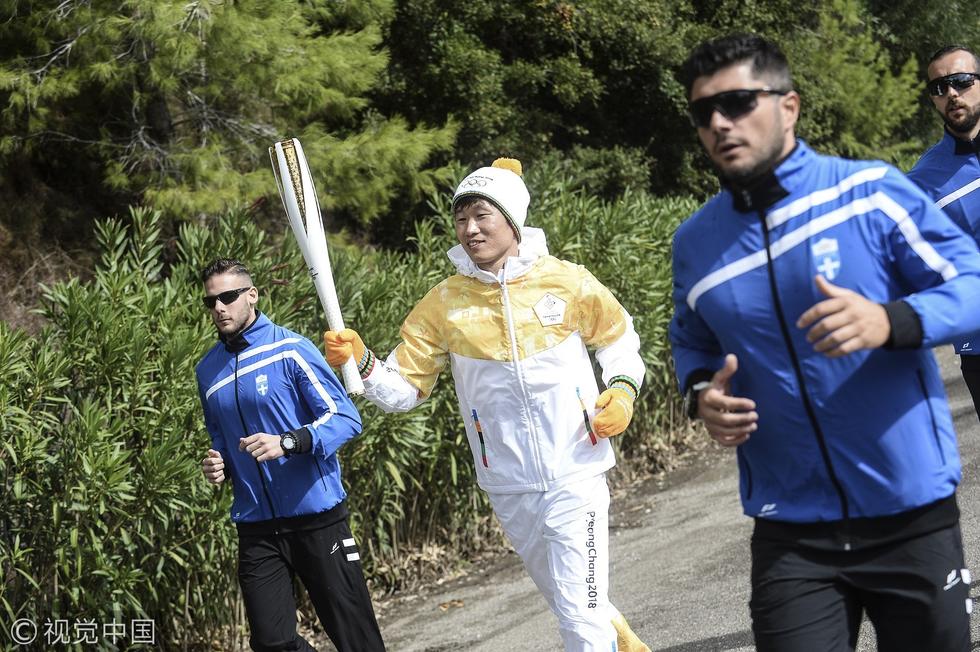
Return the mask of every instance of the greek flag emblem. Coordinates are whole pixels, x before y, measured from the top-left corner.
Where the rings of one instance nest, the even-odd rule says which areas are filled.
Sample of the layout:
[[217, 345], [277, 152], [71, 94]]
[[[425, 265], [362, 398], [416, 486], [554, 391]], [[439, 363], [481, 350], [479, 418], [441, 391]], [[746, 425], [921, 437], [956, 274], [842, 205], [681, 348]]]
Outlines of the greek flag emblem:
[[823, 238], [811, 245], [812, 257], [817, 271], [829, 281], [833, 281], [837, 276], [841, 267], [838, 240], [830, 238]]

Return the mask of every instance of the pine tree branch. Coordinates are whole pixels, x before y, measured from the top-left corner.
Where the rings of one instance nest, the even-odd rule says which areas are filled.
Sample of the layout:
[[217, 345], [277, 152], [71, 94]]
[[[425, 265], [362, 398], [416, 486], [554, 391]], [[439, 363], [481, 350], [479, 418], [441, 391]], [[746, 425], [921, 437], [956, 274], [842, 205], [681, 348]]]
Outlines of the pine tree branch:
[[77, 2], [74, 0], [63, 0], [59, 5], [52, 9], [48, 14], [56, 20], [65, 20], [79, 6], [83, 5], [87, 6], [91, 4], [89, 1]]
[[184, 33], [188, 32], [192, 23], [199, 22], [198, 36], [203, 40], [203, 31], [201, 27], [204, 23], [208, 22], [212, 17], [210, 12], [202, 8], [200, 0], [185, 5], [186, 15], [179, 27], [179, 31]]
[[101, 147], [111, 147], [125, 149], [125, 145], [104, 140], [94, 140], [82, 138], [62, 132], [54, 130], [43, 130], [24, 135], [15, 135], [9, 136], [14, 140], [23, 142], [37, 138], [41, 139], [45, 142], [69, 142], [90, 145], [97, 145]]
[[27, 60], [48, 58], [47, 62], [41, 67], [32, 71], [29, 73], [37, 78], [38, 84], [42, 81], [48, 70], [50, 68], [62, 58], [67, 59], [71, 51], [81, 37], [91, 29], [91, 25], [87, 25], [79, 29], [74, 37], [62, 43], [52, 51], [46, 54], [28, 58]]

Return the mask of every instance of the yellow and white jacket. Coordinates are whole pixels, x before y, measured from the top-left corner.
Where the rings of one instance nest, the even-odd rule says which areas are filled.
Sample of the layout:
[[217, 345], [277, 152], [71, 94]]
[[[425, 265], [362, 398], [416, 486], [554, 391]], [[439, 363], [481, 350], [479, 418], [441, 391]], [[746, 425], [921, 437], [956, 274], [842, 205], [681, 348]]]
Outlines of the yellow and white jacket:
[[586, 427], [584, 411], [592, 418], [598, 390], [587, 346], [595, 348], [604, 383], [621, 374], [641, 382], [645, 371], [639, 353], [639, 340], [630, 317], [608, 289], [583, 267], [549, 256], [542, 230], [524, 227], [518, 256], [509, 258], [497, 277], [477, 267], [459, 245], [447, 253], [459, 272], [432, 288], [407, 317], [400, 330], [402, 341], [382, 364], [377, 364], [365, 381], [365, 397], [387, 412], [407, 411], [427, 398], [446, 362], [450, 362], [460, 407], [481, 488], [492, 493], [543, 491], [606, 471], [616, 464], [612, 447], [606, 438], [593, 442]]

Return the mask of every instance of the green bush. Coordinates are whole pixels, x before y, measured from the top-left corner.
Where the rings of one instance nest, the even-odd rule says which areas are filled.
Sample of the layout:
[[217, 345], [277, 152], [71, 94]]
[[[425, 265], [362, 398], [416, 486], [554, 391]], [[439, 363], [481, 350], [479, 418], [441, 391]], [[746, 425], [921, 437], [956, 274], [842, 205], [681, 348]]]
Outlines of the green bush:
[[[0, 470], [4, 483], [0, 506], [0, 561], [5, 576], [0, 601], [6, 619], [154, 618], [162, 647], [238, 647], [243, 625], [235, 582], [236, 536], [228, 518], [230, 495], [203, 482], [198, 464], [209, 444], [200, 414], [193, 367], [215, 340], [212, 327], [199, 302], [198, 270], [216, 255], [232, 255], [250, 263], [261, 292], [260, 308], [274, 320], [317, 340], [323, 327], [322, 313], [298, 249], [288, 233], [265, 234], [242, 212], [205, 224], [184, 224], [175, 239], [162, 237], [159, 214], [134, 209], [127, 224], [115, 219], [100, 223], [98, 236], [103, 254], [91, 282], [72, 280], [45, 289], [41, 310], [48, 324], [36, 337], [0, 324]], [[387, 415], [360, 400], [365, 432], [340, 452], [368, 574], [377, 585], [391, 589], [400, 585], [433, 547], [460, 559], [488, 545], [490, 510], [475, 483], [470, 455], [447, 371], [430, 400], [409, 414]], [[528, 224], [545, 227], [553, 254], [588, 265], [612, 289], [635, 318], [647, 367], [646, 385], [630, 432], [616, 440], [625, 457], [649, 465], [662, 461], [674, 423], [674, 393], [665, 332], [670, 310], [670, 239], [677, 223], [695, 207], [692, 200], [657, 199], [627, 190], [618, 201], [600, 201], [576, 186], [570, 172], [557, 163], [535, 169], [529, 179], [535, 198]], [[374, 251], [336, 242], [331, 256], [347, 320], [381, 356], [394, 347], [400, 322], [423, 293], [453, 271], [444, 253], [452, 245], [447, 192], [431, 199], [432, 218], [417, 225], [413, 252]]]
[[104, 255], [91, 283], [71, 281], [46, 288], [41, 309], [49, 325], [33, 339], [0, 323], [0, 432], [4, 433], [0, 469], [4, 482], [0, 510], [0, 560], [5, 576], [0, 601], [6, 623], [18, 618], [109, 621], [154, 618], [159, 641], [173, 646], [202, 643], [209, 634], [226, 630], [235, 623], [234, 539], [227, 525], [228, 496], [202, 484], [197, 461], [201, 456], [199, 403], [192, 391], [193, 365], [211, 339], [187, 283], [161, 276], [162, 242], [158, 216], [136, 211], [130, 228], [115, 219], [101, 223], [98, 236]]

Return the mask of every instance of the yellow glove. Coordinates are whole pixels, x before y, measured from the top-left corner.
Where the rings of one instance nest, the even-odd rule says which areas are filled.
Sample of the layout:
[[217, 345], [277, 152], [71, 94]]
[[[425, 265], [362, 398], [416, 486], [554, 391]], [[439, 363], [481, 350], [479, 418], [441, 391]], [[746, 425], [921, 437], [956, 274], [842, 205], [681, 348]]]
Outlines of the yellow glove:
[[595, 407], [600, 410], [593, 421], [594, 430], [598, 437], [605, 438], [617, 435], [623, 432], [630, 423], [633, 413], [633, 405], [636, 395], [636, 383], [630, 380], [620, 380], [625, 378], [621, 376], [613, 379], [609, 388], [600, 394], [596, 401]]
[[366, 347], [357, 332], [351, 329], [345, 329], [339, 332], [330, 330], [326, 331], [323, 336], [324, 341], [325, 357], [328, 363], [335, 368], [342, 367], [352, 356], [359, 365], [363, 360], [365, 355]]

